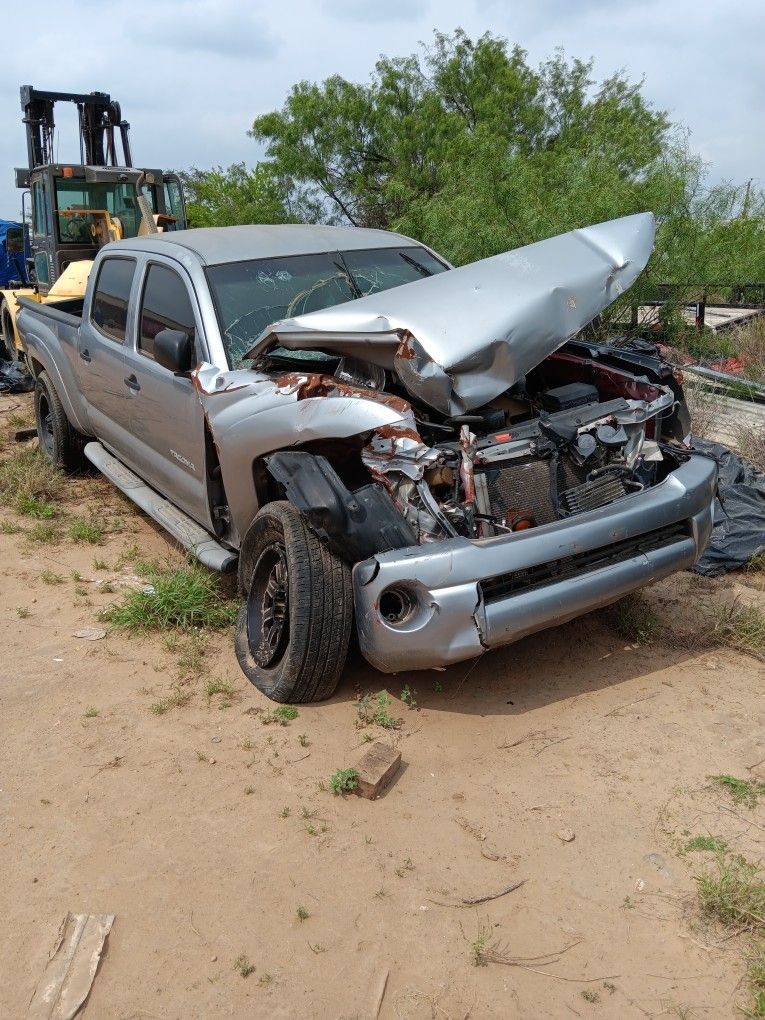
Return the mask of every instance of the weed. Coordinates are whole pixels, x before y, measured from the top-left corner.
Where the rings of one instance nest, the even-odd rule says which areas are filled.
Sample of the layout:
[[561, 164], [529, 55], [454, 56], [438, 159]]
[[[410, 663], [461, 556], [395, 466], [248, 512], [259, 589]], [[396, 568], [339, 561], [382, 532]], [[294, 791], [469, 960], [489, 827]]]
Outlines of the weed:
[[298, 905], [296, 912], [296, 915], [299, 922], [303, 922], [308, 919], [310, 915], [308, 911], [302, 905]]
[[15, 509], [20, 514], [38, 519], [50, 519], [56, 516], [56, 505], [29, 494], [22, 492], [17, 497], [15, 503]]
[[617, 990], [616, 985], [609, 981], [603, 981], [603, 988], [609, 992], [612, 996]]
[[255, 788], [252, 786], [247, 786], [244, 791], [245, 795], [251, 795], [255, 793]]
[[53, 544], [60, 540], [61, 534], [59, 529], [55, 524], [49, 523], [39, 523], [29, 530], [26, 534], [27, 539], [31, 542], [42, 544]]
[[305, 830], [308, 835], [314, 837], [318, 835], [318, 831], [314, 825], [305, 826]]
[[376, 707], [373, 718], [375, 723], [380, 726], [387, 729], [392, 729], [396, 728], [400, 725], [400, 721], [393, 718], [389, 713], [388, 709], [391, 704], [391, 698], [385, 690], [379, 692], [376, 698], [377, 707]]
[[256, 970], [255, 966], [250, 963], [246, 955], [242, 954], [234, 962], [234, 969], [239, 972], [243, 978], [247, 978]]
[[583, 989], [580, 994], [584, 1000], [592, 1004], [600, 1003], [600, 996], [598, 992], [592, 989]]
[[765, 929], [765, 882], [760, 864], [747, 861], [743, 856], [720, 853], [716, 858], [716, 867], [695, 877], [700, 906], [703, 914], [739, 931]]
[[375, 898], [379, 899], [383, 899], [387, 898], [389, 894], [385, 887], [381, 886], [375, 893]]
[[697, 835], [686, 842], [684, 849], [686, 851], [699, 851], [717, 853], [723, 853], [728, 849], [728, 845], [726, 841], [713, 836], [709, 836]]
[[750, 1008], [741, 1008], [742, 1014], [750, 1020], [765, 1017], [765, 944], [760, 942], [753, 944], [750, 948], [748, 959], [748, 984], [753, 996], [753, 1002]]
[[44, 806], [49, 806], [53, 803], [50, 799], [45, 798], [41, 798], [40, 803]]
[[335, 796], [340, 795], [352, 791], [358, 787], [358, 773], [356, 769], [351, 768], [339, 769], [330, 777], [330, 787]]
[[150, 573], [151, 591], [128, 592], [121, 603], [116, 604], [102, 614], [102, 618], [116, 626], [132, 632], [144, 632], [174, 627], [185, 631], [199, 627], [222, 628], [232, 623], [236, 613], [236, 603], [222, 596], [217, 577], [196, 563], [176, 569], [160, 570]]
[[80, 572], [76, 570], [72, 570], [70, 576], [73, 582], [79, 583], [83, 581], [83, 578]]
[[372, 734], [367, 732], [363, 734], [362, 738], [363, 742], [367, 743], [375, 741], [374, 740], [374, 738]]
[[222, 699], [218, 707], [221, 709], [230, 707], [236, 692], [232, 683], [222, 679], [210, 679], [206, 685], [206, 694], [209, 707], [213, 698], [217, 695], [222, 695]]
[[[194, 678], [200, 675], [202, 668], [205, 644], [203, 635], [197, 630], [192, 630], [187, 639], [183, 644], [179, 653], [177, 663], [177, 670], [179, 678], [184, 679]], [[176, 639], [177, 648], [177, 636], [173, 635]]]
[[316, 944], [311, 944], [309, 940], [308, 945], [310, 950], [317, 955], [326, 952], [326, 947], [323, 945], [318, 943]]
[[736, 804], [744, 804], [750, 808], [754, 808], [758, 801], [759, 797], [765, 794], [765, 782], [741, 779], [728, 775], [716, 775], [709, 777], [716, 783], [726, 789]]
[[14, 522], [10, 521], [0, 522], [0, 533], [8, 535], [14, 535], [22, 532], [23, 528]]
[[439, 681], [437, 679], [434, 683], [433, 688], [435, 693], [443, 693], [443, 684]]
[[416, 692], [411, 689], [409, 685], [405, 685], [401, 691], [400, 700], [411, 709], [416, 708], [417, 704], [415, 697]]
[[308, 738], [306, 734], [301, 734], [297, 737], [299, 742], [302, 747], [306, 747], [309, 746], [309, 742]]
[[195, 752], [197, 761], [201, 763], [207, 763], [208, 761], [207, 755], [197, 749]]
[[659, 622], [657, 614], [638, 596], [633, 595], [621, 600], [612, 611], [613, 624], [618, 634], [624, 639], [634, 644], [645, 645], [649, 644], [656, 638], [659, 628]]
[[98, 585], [98, 591], [103, 594], [113, 594], [116, 590], [115, 586], [111, 582], [106, 582]]
[[0, 498], [7, 505], [15, 504], [23, 497], [32, 497], [51, 503], [63, 494], [65, 483], [64, 475], [47, 460], [39, 449], [22, 449], [0, 462]]
[[153, 714], [159, 716], [164, 715], [173, 708], [179, 708], [185, 706], [191, 700], [192, 696], [191, 692], [182, 689], [179, 685], [175, 685], [172, 689], [172, 693], [149, 706], [149, 711]]
[[632, 901], [630, 895], [626, 895], [621, 905], [621, 909], [634, 909], [635, 905]]
[[486, 966], [488, 962], [485, 955], [486, 951], [489, 946], [492, 933], [491, 928], [486, 926], [480, 926], [475, 940], [470, 944], [472, 961], [474, 967]]
[[272, 975], [266, 972], [260, 976], [259, 980], [259, 984], [264, 987], [268, 986], [273, 983], [274, 979]]
[[255, 745], [250, 738], [246, 738], [240, 746], [243, 751], [249, 752], [255, 749]]
[[92, 544], [101, 544], [104, 538], [105, 530], [103, 526], [94, 522], [79, 518], [72, 521], [68, 530], [69, 537], [74, 541]]
[[40, 578], [43, 583], [47, 585], [57, 585], [63, 583], [64, 579], [63, 575], [58, 574], [50, 570], [45, 570], [41, 573]]
[[359, 698], [357, 705], [357, 726], [362, 727], [368, 725], [372, 716], [370, 698], [368, 694], [366, 694]]
[[20, 619], [27, 619], [30, 615], [30, 611], [28, 608], [19, 606], [16, 610], [17, 616]]
[[295, 707], [288, 705], [281, 705], [271, 711], [262, 714], [260, 718], [262, 725], [276, 724], [286, 726], [291, 721], [298, 717], [299, 713]]
[[108, 564], [105, 560], [95, 557], [93, 560], [93, 569], [97, 571], [103, 571], [109, 569]]
[[301, 816], [304, 820], [308, 820], [314, 818], [316, 814], [316, 811], [308, 808], [306, 806], [302, 806], [301, 811]]
[[395, 873], [399, 878], [403, 878], [406, 873], [414, 870], [414, 865], [410, 858], [406, 858], [402, 865], [395, 869]]
[[291, 810], [289, 806], [284, 806], [279, 814], [281, 818], [285, 819], [291, 816]]
[[716, 616], [713, 623], [712, 638], [723, 645], [751, 655], [759, 659], [765, 659], [765, 613], [757, 607], [742, 605], [737, 598], [730, 606], [715, 606]]
[[96, 707], [92, 706], [88, 706], [84, 713], [84, 718], [95, 718], [99, 716], [100, 712]]

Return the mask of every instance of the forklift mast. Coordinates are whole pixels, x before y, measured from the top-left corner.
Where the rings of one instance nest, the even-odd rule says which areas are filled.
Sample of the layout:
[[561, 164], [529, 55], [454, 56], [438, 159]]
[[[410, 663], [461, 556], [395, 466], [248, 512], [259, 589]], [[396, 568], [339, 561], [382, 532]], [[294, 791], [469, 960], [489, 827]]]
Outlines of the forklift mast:
[[[53, 143], [55, 125], [53, 108], [57, 102], [71, 102], [77, 104], [80, 139], [80, 162], [92, 166], [133, 167], [129, 141], [129, 123], [121, 118], [120, 105], [106, 93], [98, 92], [83, 94], [37, 90], [31, 86], [22, 86], [20, 91], [23, 120], [27, 133], [28, 165], [30, 171], [54, 162]], [[123, 153], [123, 162], [118, 162], [115, 140], [115, 128], [119, 131]]]
[[[22, 119], [26, 131], [28, 167], [16, 169], [16, 186], [29, 191], [31, 223], [28, 233], [30, 255], [27, 260], [29, 276], [37, 292], [44, 297], [72, 264], [90, 262], [104, 243], [160, 230], [182, 229], [186, 226], [185, 205], [181, 180], [178, 175], [160, 170], [134, 167], [129, 138], [130, 125], [122, 117], [120, 106], [108, 93], [97, 91], [86, 94], [40, 90], [28, 85], [20, 88]], [[79, 141], [79, 163], [59, 163], [56, 157], [54, 108], [57, 103], [74, 103], [78, 113]], [[63, 279], [55, 294], [65, 285]]]

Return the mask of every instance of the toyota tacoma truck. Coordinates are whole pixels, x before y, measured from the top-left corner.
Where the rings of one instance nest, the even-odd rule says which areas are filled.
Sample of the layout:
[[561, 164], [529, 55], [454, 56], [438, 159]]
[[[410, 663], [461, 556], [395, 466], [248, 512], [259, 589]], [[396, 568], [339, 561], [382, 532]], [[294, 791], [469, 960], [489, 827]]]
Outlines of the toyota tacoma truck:
[[241, 603], [235, 635], [236, 657], [249, 680], [276, 701], [305, 702], [330, 697], [343, 669], [352, 629], [367, 660], [384, 673], [448, 666], [610, 603], [639, 587], [694, 563], [710, 537], [717, 464], [688, 448], [690, 426], [679, 374], [649, 343], [587, 340], [581, 330], [636, 280], [653, 250], [654, 216], [640, 214], [577, 230], [456, 269], [425, 245], [393, 232], [346, 227], [291, 225], [194, 229], [110, 242], [97, 254], [84, 298], [42, 305], [24, 298], [18, 324], [36, 384], [35, 409], [40, 448], [53, 463], [77, 471], [86, 458], [209, 568], [237, 571]]

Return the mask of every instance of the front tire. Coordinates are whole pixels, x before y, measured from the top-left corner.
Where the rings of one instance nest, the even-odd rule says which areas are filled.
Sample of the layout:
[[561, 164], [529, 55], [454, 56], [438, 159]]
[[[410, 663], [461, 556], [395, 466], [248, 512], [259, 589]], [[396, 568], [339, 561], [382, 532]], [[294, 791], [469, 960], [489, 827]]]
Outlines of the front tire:
[[299, 512], [285, 500], [266, 505], [257, 514], [245, 538], [240, 555], [239, 581], [245, 596], [236, 625], [235, 648], [240, 666], [249, 680], [270, 699], [284, 703], [304, 703], [324, 700], [332, 695], [340, 678], [346, 659], [352, 623], [352, 591], [350, 571], [309, 529]]
[[81, 471], [85, 465], [84, 451], [85, 437], [71, 426], [55, 388], [46, 371], [41, 371], [35, 381], [35, 419], [40, 449], [45, 457], [58, 468], [71, 473]]

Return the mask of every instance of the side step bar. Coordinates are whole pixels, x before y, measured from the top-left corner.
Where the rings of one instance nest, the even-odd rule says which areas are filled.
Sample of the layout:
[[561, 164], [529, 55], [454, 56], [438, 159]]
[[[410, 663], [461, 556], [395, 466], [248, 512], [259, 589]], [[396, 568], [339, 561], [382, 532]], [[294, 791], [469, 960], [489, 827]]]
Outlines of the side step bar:
[[219, 544], [202, 527], [147, 485], [134, 473], [112, 455], [96, 440], [85, 445], [84, 454], [111, 482], [186, 548], [191, 551], [200, 562], [209, 568], [222, 572], [234, 570], [238, 559], [237, 554]]

